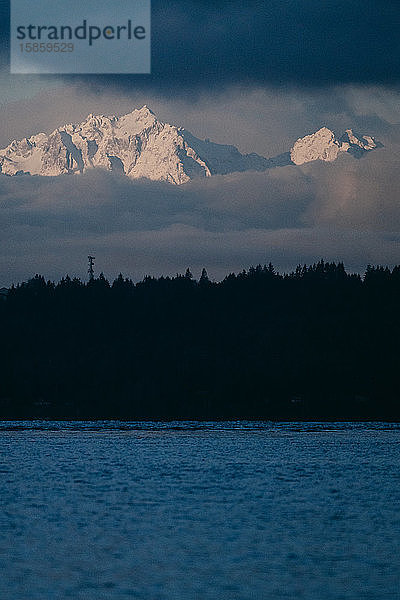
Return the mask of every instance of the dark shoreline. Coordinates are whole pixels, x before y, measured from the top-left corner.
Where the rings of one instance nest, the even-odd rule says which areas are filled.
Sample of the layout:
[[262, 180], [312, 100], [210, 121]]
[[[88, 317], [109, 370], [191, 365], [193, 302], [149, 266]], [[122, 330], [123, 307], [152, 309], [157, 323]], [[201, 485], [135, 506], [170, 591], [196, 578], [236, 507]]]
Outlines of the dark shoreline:
[[263, 417], [235, 418], [231, 417], [223, 418], [162, 418], [118, 417], [94, 417], [90, 418], [86, 417], [45, 417], [39, 416], [31, 417], [23, 417], [1, 416], [0, 423], [13, 422], [77, 422], [88, 423], [109, 422], [132, 423], [235, 423], [361, 423], [389, 423], [400, 424], [400, 418], [380, 417], [303, 417], [296, 418], [280, 417], [267, 418]]

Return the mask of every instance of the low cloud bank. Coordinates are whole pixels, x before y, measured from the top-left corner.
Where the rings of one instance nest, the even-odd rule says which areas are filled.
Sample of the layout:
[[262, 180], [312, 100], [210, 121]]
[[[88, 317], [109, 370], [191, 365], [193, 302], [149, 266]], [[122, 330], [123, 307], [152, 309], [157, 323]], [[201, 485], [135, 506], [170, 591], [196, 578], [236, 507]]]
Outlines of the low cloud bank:
[[368, 263], [393, 264], [399, 262], [398, 245], [400, 238], [400, 208], [399, 199], [400, 179], [395, 150], [398, 132], [394, 130], [385, 147], [359, 160], [343, 155], [333, 164], [313, 163], [301, 168], [290, 166], [263, 173], [246, 173], [195, 181], [180, 187], [148, 181], [135, 181], [103, 171], [93, 171], [83, 175], [52, 178], [0, 176], [0, 285], [8, 285], [40, 272], [52, 280], [66, 274], [86, 277], [86, 259], [88, 252], [96, 255], [96, 268], [112, 278], [121, 272], [138, 280], [146, 274], [176, 274], [190, 265], [196, 276], [204, 265], [217, 280], [228, 272], [271, 260], [279, 269], [288, 270], [303, 262], [312, 262], [322, 257], [328, 260], [343, 260], [350, 269], [362, 271]]

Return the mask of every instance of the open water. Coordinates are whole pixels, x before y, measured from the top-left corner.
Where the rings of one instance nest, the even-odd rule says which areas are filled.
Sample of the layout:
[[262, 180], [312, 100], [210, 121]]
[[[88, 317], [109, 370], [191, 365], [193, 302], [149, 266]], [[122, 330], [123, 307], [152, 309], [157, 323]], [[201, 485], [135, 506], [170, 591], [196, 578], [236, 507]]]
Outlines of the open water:
[[396, 424], [362, 423], [124, 423], [110, 422], [2, 422], [0, 426], [0, 600], [121, 600], [127, 598], [146, 600], [265, 600], [292, 599], [317, 600], [396, 600], [400, 598], [400, 426]]

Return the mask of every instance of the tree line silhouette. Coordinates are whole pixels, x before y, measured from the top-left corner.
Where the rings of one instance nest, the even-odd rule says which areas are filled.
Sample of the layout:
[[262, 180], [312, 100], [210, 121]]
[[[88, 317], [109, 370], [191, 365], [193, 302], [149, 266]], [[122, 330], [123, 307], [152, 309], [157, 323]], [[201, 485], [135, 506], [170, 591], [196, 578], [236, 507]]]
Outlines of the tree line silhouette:
[[309, 266], [300, 266], [291, 274], [279, 274], [272, 265], [252, 267], [238, 274], [230, 274], [221, 282], [210, 281], [204, 268], [199, 281], [195, 280], [189, 270], [175, 277], [146, 278], [136, 284], [121, 275], [111, 284], [102, 274], [86, 283], [76, 278], [65, 277], [55, 284], [38, 275], [26, 282], [11, 288], [6, 299], [0, 301], [0, 418], [19, 418], [221, 419], [400, 419], [399, 351], [400, 329], [400, 266], [393, 268], [368, 266], [364, 276], [346, 273], [343, 263], [320, 262]]

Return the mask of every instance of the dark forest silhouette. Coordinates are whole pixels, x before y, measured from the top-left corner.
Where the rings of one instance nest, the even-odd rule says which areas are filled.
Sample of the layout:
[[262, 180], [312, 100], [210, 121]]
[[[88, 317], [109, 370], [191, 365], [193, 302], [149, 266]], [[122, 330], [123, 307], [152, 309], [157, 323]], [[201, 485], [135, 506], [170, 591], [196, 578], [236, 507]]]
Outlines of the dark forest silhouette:
[[343, 264], [320, 262], [314, 265], [299, 267], [292, 274], [278, 274], [271, 265], [253, 267], [236, 275], [232, 273], [219, 283], [211, 282], [204, 269], [199, 281], [195, 281], [189, 271], [175, 277], [147, 278], [136, 284], [120, 275], [111, 285], [102, 274], [86, 283], [66, 276], [56, 285], [39, 276], [10, 289], [8, 297], [0, 301], [1, 353], [0, 382], [0, 418], [35, 418], [226, 419], [239, 418], [296, 419], [400, 419], [399, 351], [400, 329], [400, 268], [368, 267], [364, 277], [346, 273]]

